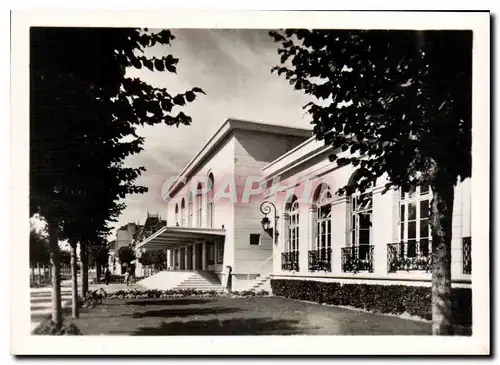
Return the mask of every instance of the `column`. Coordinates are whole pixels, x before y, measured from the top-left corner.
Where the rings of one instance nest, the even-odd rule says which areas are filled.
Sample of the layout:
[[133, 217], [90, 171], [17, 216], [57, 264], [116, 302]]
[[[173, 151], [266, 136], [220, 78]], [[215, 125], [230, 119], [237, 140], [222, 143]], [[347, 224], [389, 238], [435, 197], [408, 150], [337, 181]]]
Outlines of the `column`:
[[[371, 244], [374, 245], [373, 252], [373, 263], [374, 273], [378, 276], [386, 276], [388, 273], [387, 250], [387, 244], [397, 242], [399, 237], [398, 212], [398, 207], [399, 191], [389, 191], [383, 196], [379, 190], [373, 193], [372, 227], [372, 240]], [[395, 230], [393, 226], [397, 226], [397, 234], [398, 236], [394, 237]]]
[[192, 270], [196, 270], [197, 268], [196, 263], [197, 265], [197, 256], [196, 251], [197, 245], [196, 243], [191, 246], [192, 248]]
[[189, 263], [188, 258], [188, 248], [186, 245], [183, 250], [184, 250], [184, 270], [188, 270], [188, 261]]
[[343, 196], [332, 203], [331, 223], [332, 235], [332, 273], [337, 274], [342, 273], [342, 248], [347, 247], [347, 197]]
[[207, 244], [208, 243], [204, 242], [202, 244], [202, 270], [206, 271], [207, 269]]
[[300, 255], [302, 256], [301, 261], [300, 271], [304, 273], [309, 273], [309, 251], [318, 248], [314, 246], [317, 244], [314, 241], [316, 237], [316, 216], [317, 208], [315, 203], [307, 208], [307, 221], [308, 229], [306, 230], [306, 234], [305, 241], [301, 248], [305, 253]]

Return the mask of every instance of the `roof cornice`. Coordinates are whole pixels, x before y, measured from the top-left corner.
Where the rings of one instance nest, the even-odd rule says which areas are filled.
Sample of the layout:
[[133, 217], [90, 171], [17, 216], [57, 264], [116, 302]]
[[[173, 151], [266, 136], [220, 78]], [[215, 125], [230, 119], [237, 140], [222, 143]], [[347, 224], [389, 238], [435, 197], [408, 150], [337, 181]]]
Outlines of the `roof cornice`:
[[236, 130], [240, 130], [260, 132], [264, 132], [270, 134], [277, 134], [300, 137], [310, 137], [312, 134], [312, 130], [273, 124], [269, 124], [232, 118], [228, 118], [222, 125], [205, 144], [200, 150], [178, 175], [174, 183], [169, 187], [168, 191], [169, 197], [173, 197], [184, 185], [183, 181], [188, 181], [190, 176], [225, 139], [228, 136]]

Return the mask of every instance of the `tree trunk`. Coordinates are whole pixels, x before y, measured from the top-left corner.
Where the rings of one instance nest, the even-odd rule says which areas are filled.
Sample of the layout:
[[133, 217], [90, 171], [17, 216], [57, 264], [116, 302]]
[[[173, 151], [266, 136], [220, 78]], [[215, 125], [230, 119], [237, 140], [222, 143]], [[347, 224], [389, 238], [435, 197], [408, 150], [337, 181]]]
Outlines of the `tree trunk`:
[[75, 242], [70, 242], [71, 252], [71, 262], [70, 260], [71, 268], [72, 290], [72, 318], [78, 318], [79, 314], [78, 308], [79, 304], [78, 295], [78, 288], [77, 275], [78, 277], [77, 268], [77, 253], [76, 255], [77, 243]]
[[100, 283], [101, 270], [101, 266], [100, 264], [96, 262], [96, 282], [99, 283]]
[[61, 298], [60, 275], [60, 263], [58, 239], [58, 228], [55, 223], [48, 220], [47, 225], [49, 238], [50, 258], [51, 268], [52, 272], [51, 276], [52, 280], [52, 319], [55, 323], [57, 329], [60, 329], [62, 325], [62, 311]]
[[82, 289], [82, 298], [86, 298], [85, 297], [88, 291], [89, 286], [88, 281], [88, 257], [87, 246], [84, 242], [80, 244], [81, 248], [81, 253], [80, 251], [81, 259], [81, 267]]
[[451, 250], [452, 222], [454, 198], [454, 181], [438, 176], [432, 185], [433, 193], [433, 198], [431, 202], [431, 217], [430, 215], [432, 234], [432, 319], [433, 323], [432, 328], [433, 335], [453, 335], [453, 329], [452, 307], [451, 296]]

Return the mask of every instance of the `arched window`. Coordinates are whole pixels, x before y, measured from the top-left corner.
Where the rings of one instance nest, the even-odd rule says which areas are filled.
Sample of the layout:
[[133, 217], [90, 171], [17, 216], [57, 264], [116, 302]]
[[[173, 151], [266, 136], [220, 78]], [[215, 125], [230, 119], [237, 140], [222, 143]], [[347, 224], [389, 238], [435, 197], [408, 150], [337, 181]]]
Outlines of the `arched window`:
[[315, 213], [313, 210], [314, 218], [314, 228], [313, 246], [311, 251], [309, 251], [309, 271], [331, 271], [331, 238], [332, 234], [331, 229], [331, 215], [332, 207], [331, 203], [332, 195], [329, 185], [322, 183], [316, 190], [314, 195]]
[[179, 226], [179, 209], [178, 202], [175, 206], [175, 225], [178, 226]]
[[186, 199], [182, 198], [181, 203], [181, 226], [185, 227], [185, 200]]
[[[400, 200], [399, 204], [400, 208], [399, 216], [400, 236], [400, 243], [390, 245], [389, 271], [402, 270], [428, 270], [431, 266], [429, 261], [431, 250], [431, 235], [429, 223], [430, 205], [432, 194], [428, 184], [423, 184], [408, 192], [400, 191]], [[396, 262], [404, 262], [406, 266], [401, 266]], [[404, 260], [395, 260], [395, 258], [399, 258]]]
[[191, 190], [188, 195], [188, 227], [193, 227], [193, 193]]
[[202, 193], [203, 191], [201, 182], [200, 184], [199, 182], [197, 186], [196, 197], [197, 217], [197, 226], [201, 228], [203, 226], [202, 223], [203, 212]]
[[[373, 196], [372, 187], [362, 192], [356, 191], [348, 197], [349, 233], [348, 241], [350, 246], [342, 250], [342, 265], [343, 271], [349, 271], [353, 272], [364, 271], [373, 271], [372, 219], [373, 207]], [[355, 172], [350, 180], [359, 178], [358, 172]]]
[[286, 207], [286, 211], [288, 216], [287, 225], [287, 235], [283, 254], [282, 255], [282, 270], [299, 271], [299, 260], [300, 224], [299, 203], [297, 197], [294, 195]]
[[213, 222], [214, 218], [213, 216], [214, 206], [213, 208], [214, 201], [213, 203], [214, 197], [214, 176], [211, 172], [208, 176], [207, 183], [208, 185], [206, 191], [207, 189], [207, 223], [206, 223], [208, 228], [213, 228]]

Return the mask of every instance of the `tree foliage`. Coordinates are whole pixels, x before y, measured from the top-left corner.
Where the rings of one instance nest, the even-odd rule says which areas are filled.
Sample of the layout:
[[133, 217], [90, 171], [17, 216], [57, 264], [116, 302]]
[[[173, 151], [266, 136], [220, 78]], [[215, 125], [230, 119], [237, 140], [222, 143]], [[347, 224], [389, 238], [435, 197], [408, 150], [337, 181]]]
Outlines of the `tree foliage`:
[[146, 251], [141, 254], [141, 255], [138, 259], [138, 260], [142, 265], [147, 266], [153, 265], [154, 261], [153, 257], [154, 255], [154, 251]]
[[[125, 76], [127, 68], [146, 68], [152, 71], [176, 72], [178, 59], [169, 54], [159, 58], [147, 57], [145, 53], [146, 48], [156, 45], [167, 47], [174, 38], [170, 31], [151, 32], [147, 30], [120, 28], [31, 28], [31, 121], [30, 125], [31, 169], [31, 214], [38, 212], [56, 221], [61, 226], [76, 221], [80, 232], [89, 232], [93, 236], [95, 231], [106, 233], [109, 227], [103, 226], [103, 221], [116, 219], [125, 205], [116, 201], [131, 193], [144, 193], [148, 189], [134, 184], [135, 179], [144, 171], [143, 167], [125, 167], [123, 161], [127, 156], [141, 152], [144, 139], [136, 133], [139, 126], [163, 123], [167, 125], [189, 125], [192, 119], [177, 109], [194, 100], [202, 90], [196, 87], [183, 93], [172, 94], [165, 88], [151, 86], [139, 79]], [[74, 236], [74, 231], [67, 227], [68, 235]], [[89, 227], [83, 227], [82, 221], [86, 219]]]
[[[444, 167], [451, 182], [471, 176], [471, 99], [472, 31], [411, 31], [287, 30], [270, 33], [275, 41], [280, 43], [281, 64], [272, 71], [284, 76], [294, 88], [312, 96], [313, 100], [304, 107], [311, 116], [316, 137], [336, 149], [331, 159], [341, 165], [351, 164], [359, 168], [359, 179], [340, 189], [339, 193], [351, 192], [357, 189], [363, 190], [374, 184], [376, 179], [384, 174], [388, 174], [387, 190], [392, 186], [401, 187], [406, 191], [433, 179], [430, 173], [436, 163]], [[348, 156], [337, 157], [340, 152], [349, 152]]]
[[[82, 252], [86, 252], [86, 246], [97, 244], [110, 232], [110, 224], [114, 222], [125, 207], [123, 200], [128, 194], [147, 192], [145, 187], [136, 185], [135, 181], [145, 169], [141, 166], [129, 167], [123, 163], [127, 157], [143, 150], [144, 139], [137, 132], [138, 127], [163, 123], [167, 125], [190, 125], [191, 118], [178, 109], [195, 100], [202, 91], [198, 86], [179, 94], [172, 94], [165, 88], [152, 86], [139, 79], [127, 77], [128, 68], [146, 68], [152, 71], [175, 72], [179, 60], [165, 50], [174, 38], [169, 30], [151, 32], [146, 29], [118, 28], [93, 28], [31, 27], [30, 35], [30, 215], [38, 213], [47, 220], [51, 252], [56, 250], [58, 237], [67, 238], [73, 247], [80, 241]], [[161, 57], [147, 57], [146, 48], [156, 45], [162, 46], [166, 53]], [[54, 271], [58, 270], [58, 254], [52, 256]], [[55, 306], [60, 308], [60, 294], [54, 294]], [[59, 324], [62, 320], [60, 315], [55, 320]]]
[[318, 30], [290, 29], [270, 32], [274, 40], [280, 44], [281, 65], [274, 67], [271, 71], [285, 76], [293, 87], [310, 95], [312, 100], [304, 107], [311, 116], [316, 138], [333, 147], [332, 160], [339, 166], [351, 165], [357, 168], [355, 177], [338, 190], [338, 194], [351, 193], [373, 187], [381, 175], [387, 178], [383, 194], [394, 186], [408, 192], [423, 184], [431, 186], [432, 196], [429, 220], [432, 233], [432, 309], [434, 334], [452, 334], [451, 287], [451, 244], [454, 195], [454, 185], [471, 176], [471, 141], [472, 57], [472, 31], [440, 31]]
[[48, 265], [50, 261], [49, 256], [49, 250], [47, 238], [40, 232], [32, 228], [30, 231], [30, 243], [29, 241], [30, 249], [30, 266], [39, 265]]
[[156, 270], [161, 270], [165, 268], [166, 268], [167, 260], [167, 253], [165, 250], [159, 249], [154, 251], [153, 252], [153, 264]]
[[89, 247], [89, 262], [90, 266], [103, 266], [107, 264], [108, 263], [108, 259], [109, 251], [106, 242], [102, 241]]
[[118, 258], [121, 263], [129, 265], [133, 261], [137, 258], [136, 257], [134, 249], [128, 246], [123, 246], [119, 248], [118, 253]]

